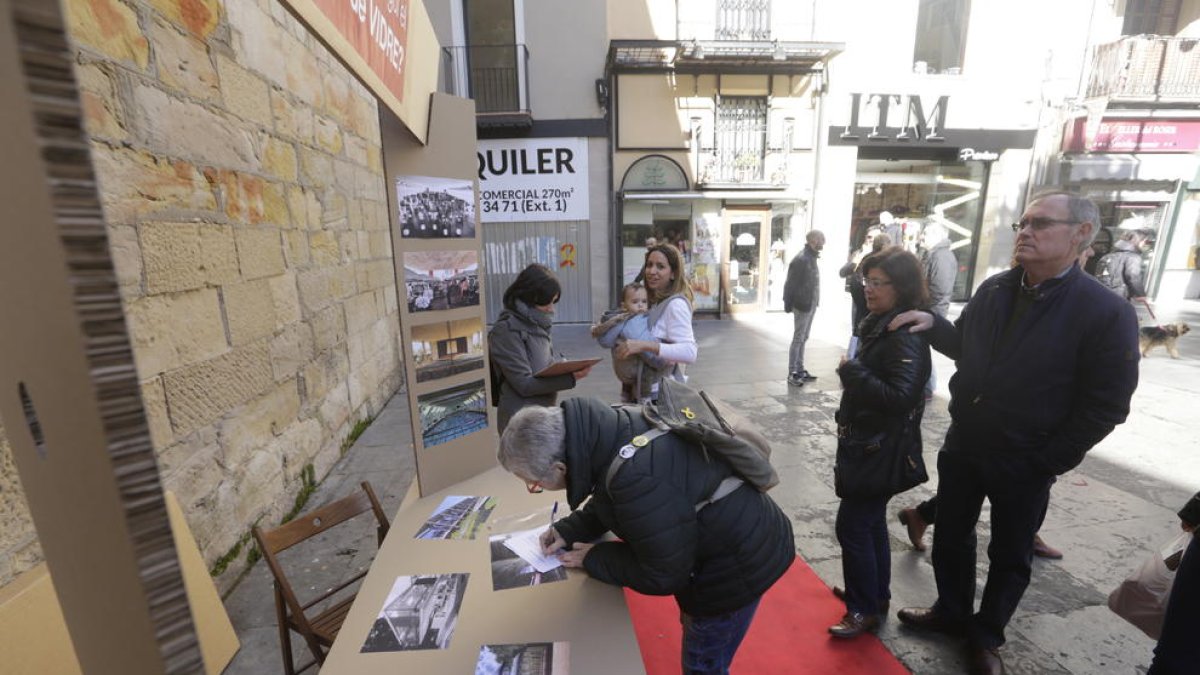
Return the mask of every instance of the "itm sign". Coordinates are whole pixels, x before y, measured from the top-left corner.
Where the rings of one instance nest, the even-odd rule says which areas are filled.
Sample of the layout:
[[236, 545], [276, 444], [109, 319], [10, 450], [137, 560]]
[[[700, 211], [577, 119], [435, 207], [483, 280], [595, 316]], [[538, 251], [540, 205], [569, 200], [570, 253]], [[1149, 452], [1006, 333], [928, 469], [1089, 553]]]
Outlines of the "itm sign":
[[589, 214], [587, 138], [535, 138], [483, 140], [478, 142], [477, 153], [481, 222], [520, 222], [588, 220]]
[[[861, 144], [893, 141], [897, 142], [937, 144], [943, 144], [949, 96], [939, 96], [927, 113], [920, 95], [878, 94], [852, 93], [851, 98], [850, 120], [842, 129], [838, 137], [844, 144]], [[893, 122], [901, 120], [899, 127], [889, 127], [889, 119]]]

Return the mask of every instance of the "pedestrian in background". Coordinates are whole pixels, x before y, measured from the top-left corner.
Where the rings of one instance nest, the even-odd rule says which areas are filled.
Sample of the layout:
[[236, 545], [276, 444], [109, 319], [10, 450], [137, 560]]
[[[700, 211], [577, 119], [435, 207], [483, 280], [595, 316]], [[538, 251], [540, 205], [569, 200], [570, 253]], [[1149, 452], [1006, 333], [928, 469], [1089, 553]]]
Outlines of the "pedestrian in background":
[[649, 329], [653, 339], [646, 340], [630, 339], [618, 345], [613, 353], [616, 358], [627, 359], [643, 353], [661, 367], [641, 370], [643, 379], [649, 376], [656, 378], [649, 386], [652, 398], [657, 398], [658, 382], [663, 376], [686, 382], [685, 366], [696, 362], [698, 351], [692, 326], [693, 306], [693, 294], [685, 276], [684, 262], [681, 252], [670, 244], [656, 244], [646, 253], [643, 271], [644, 284], [649, 294], [650, 309], [647, 315]]
[[788, 383], [794, 386], [802, 386], [805, 382], [818, 379], [805, 368], [804, 361], [805, 346], [809, 336], [814, 315], [819, 303], [819, 277], [818, 260], [825, 243], [825, 235], [817, 229], [807, 233], [805, 247], [790, 263], [784, 289], [784, 310], [794, 315], [794, 331], [789, 353]]
[[[1090, 200], [1062, 191], [1045, 191], [1034, 196], [1014, 230], [1016, 267], [985, 280], [954, 324], [929, 312], [905, 312], [892, 322], [892, 329], [930, 330], [930, 345], [958, 362], [951, 384], [951, 424], [938, 459], [938, 514], [932, 550], [938, 597], [932, 607], [902, 609], [898, 618], [910, 626], [966, 636], [971, 673], [1004, 673], [999, 649], [1005, 642], [1004, 632], [1030, 580], [1034, 537], [1044, 519], [1050, 488], [1056, 477], [1078, 465], [1091, 448], [1125, 420], [1138, 377], [1137, 319], [1132, 307], [1103, 288], [1076, 265], [1079, 254], [1094, 240], [1099, 221], [1098, 209]], [[976, 527], [984, 498], [991, 502], [990, 564], [979, 611], [974, 610], [976, 583]]]

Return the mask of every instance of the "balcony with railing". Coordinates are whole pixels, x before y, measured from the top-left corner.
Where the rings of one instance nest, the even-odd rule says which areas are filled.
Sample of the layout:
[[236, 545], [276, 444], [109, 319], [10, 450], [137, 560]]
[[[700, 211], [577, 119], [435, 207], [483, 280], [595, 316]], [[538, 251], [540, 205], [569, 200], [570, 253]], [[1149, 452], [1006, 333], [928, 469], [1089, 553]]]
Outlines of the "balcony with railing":
[[1107, 98], [1111, 101], [1138, 103], [1200, 103], [1200, 39], [1143, 35], [1125, 37], [1117, 41], [1096, 47], [1086, 94], [1086, 98]]
[[747, 41], [766, 41], [771, 39], [771, 0], [717, 0], [717, 13], [714, 38], [718, 40]]
[[528, 49], [522, 44], [486, 45], [454, 46], [442, 48], [447, 92], [455, 95], [475, 99], [477, 122], [479, 127], [517, 127], [528, 128], [533, 123], [529, 102]]
[[789, 182], [789, 159], [793, 153], [794, 119], [775, 119], [775, 134], [770, 134], [765, 98], [743, 98], [738, 99], [724, 99], [715, 119], [705, 123], [699, 117], [692, 120], [693, 155], [697, 185], [708, 187], [747, 188], [786, 188]]

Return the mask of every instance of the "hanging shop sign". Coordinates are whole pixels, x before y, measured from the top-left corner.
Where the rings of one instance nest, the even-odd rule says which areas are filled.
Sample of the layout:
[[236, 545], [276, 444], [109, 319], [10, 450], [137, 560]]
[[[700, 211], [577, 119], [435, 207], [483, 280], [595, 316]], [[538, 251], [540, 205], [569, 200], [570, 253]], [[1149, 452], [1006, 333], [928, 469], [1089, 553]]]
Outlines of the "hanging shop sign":
[[1140, 119], [1105, 119], [1101, 121], [1094, 133], [1088, 133], [1086, 118], [1081, 117], [1067, 123], [1064, 132], [1062, 149], [1067, 152], [1154, 153], [1192, 152], [1200, 149], [1200, 120]]
[[477, 174], [479, 181], [481, 222], [524, 222], [588, 220], [589, 214], [587, 138], [496, 139], [479, 141], [477, 152]]
[[961, 160], [993, 161], [1006, 148], [1031, 148], [1037, 130], [1011, 129], [954, 129], [945, 127], [950, 99], [948, 95], [923, 98], [916, 94], [854, 93], [850, 95], [849, 119], [846, 123], [830, 125], [828, 132], [828, 144], [835, 146], [877, 147], [884, 150], [906, 148], [959, 152], [970, 149], [970, 156]]

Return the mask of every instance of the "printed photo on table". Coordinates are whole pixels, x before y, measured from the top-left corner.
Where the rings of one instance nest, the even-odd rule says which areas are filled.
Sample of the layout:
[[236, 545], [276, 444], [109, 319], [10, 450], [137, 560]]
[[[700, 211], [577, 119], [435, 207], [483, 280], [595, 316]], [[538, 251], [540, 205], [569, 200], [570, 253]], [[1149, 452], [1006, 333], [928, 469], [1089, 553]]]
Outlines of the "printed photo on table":
[[401, 576], [396, 579], [361, 650], [362, 653], [441, 649], [448, 648], [454, 631], [469, 575], [464, 573], [452, 574]]
[[445, 443], [453, 439], [474, 433], [487, 427], [487, 404], [483, 379], [418, 396], [418, 408], [423, 446], [427, 448]]
[[419, 251], [404, 253], [404, 269], [408, 311], [412, 313], [427, 311], [451, 309], [478, 305], [480, 301], [480, 290], [478, 276], [478, 255], [476, 251]]
[[485, 645], [481, 647], [474, 675], [569, 675], [569, 642], [540, 642], [538, 643]]
[[496, 498], [488, 497], [460, 496], [446, 496], [430, 517], [420, 528], [414, 537], [420, 539], [475, 539], [479, 531], [496, 505]]
[[494, 591], [533, 586], [565, 580], [567, 576], [566, 567], [558, 567], [547, 572], [539, 572], [529, 563], [505, 545], [505, 541], [516, 533], [505, 533], [489, 537], [493, 587]]
[[402, 238], [474, 238], [476, 233], [474, 188], [472, 182], [459, 179], [407, 176], [396, 179], [396, 192]]
[[412, 326], [411, 355], [416, 368], [416, 382], [422, 382], [434, 380], [469, 371], [484, 368], [483, 342], [484, 336], [482, 322], [478, 317], [464, 320]]

